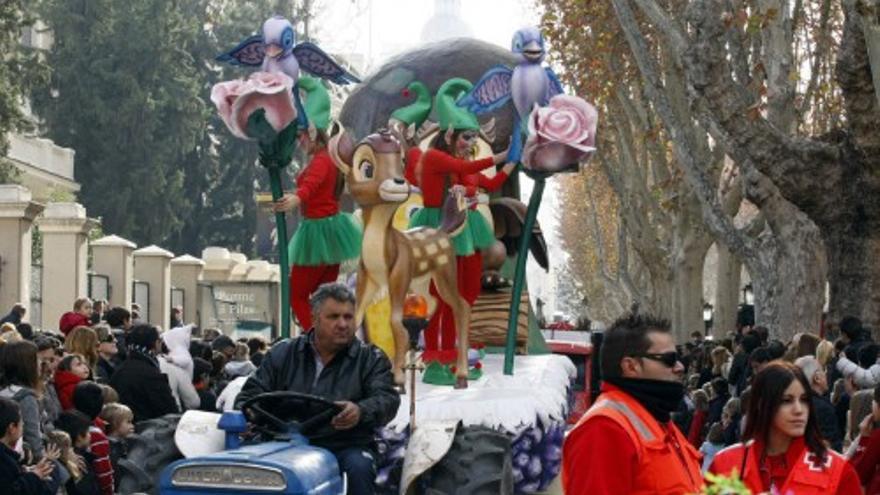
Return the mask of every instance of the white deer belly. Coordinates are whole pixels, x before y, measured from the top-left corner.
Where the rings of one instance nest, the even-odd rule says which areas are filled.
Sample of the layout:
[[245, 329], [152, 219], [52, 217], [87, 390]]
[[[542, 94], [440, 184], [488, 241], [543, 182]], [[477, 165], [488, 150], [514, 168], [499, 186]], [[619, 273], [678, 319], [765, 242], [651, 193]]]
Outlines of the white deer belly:
[[385, 255], [385, 247], [386, 237], [389, 233], [386, 226], [373, 224], [366, 226], [362, 243], [362, 261], [369, 277], [378, 285], [383, 286], [387, 284], [389, 267]]

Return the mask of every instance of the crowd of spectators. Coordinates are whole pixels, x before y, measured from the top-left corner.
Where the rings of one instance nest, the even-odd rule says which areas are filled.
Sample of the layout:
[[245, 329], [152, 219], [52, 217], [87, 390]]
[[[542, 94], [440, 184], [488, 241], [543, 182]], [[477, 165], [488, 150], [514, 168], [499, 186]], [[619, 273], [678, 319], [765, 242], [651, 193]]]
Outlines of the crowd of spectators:
[[245, 379], [257, 368], [269, 344], [259, 337], [235, 341], [215, 329], [202, 330], [182, 322], [180, 307], [171, 312], [171, 328], [165, 331], [140, 319], [139, 308], [110, 307], [106, 302], [80, 298], [73, 302], [72, 311], [62, 314], [56, 331], [34, 329], [26, 320], [27, 309], [18, 303], [0, 321], [0, 486], [11, 487], [10, 493], [23, 494], [113, 495], [118, 487], [118, 461], [127, 455], [127, 444], [138, 422], [192, 409], [212, 412], [230, 408]]

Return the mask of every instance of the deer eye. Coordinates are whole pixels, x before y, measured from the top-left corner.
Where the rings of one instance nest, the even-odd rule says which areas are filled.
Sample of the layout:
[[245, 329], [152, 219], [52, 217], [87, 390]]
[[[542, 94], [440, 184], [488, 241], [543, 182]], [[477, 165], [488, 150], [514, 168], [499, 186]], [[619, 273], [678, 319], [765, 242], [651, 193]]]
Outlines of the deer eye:
[[374, 175], [374, 166], [369, 160], [364, 160], [360, 162], [359, 168], [362, 176], [367, 179], [372, 179]]

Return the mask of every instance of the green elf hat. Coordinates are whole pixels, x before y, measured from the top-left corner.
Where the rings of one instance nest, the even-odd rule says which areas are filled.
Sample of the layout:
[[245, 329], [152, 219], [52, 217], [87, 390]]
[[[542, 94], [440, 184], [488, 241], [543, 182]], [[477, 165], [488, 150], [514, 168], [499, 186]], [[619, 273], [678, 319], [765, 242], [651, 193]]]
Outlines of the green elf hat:
[[480, 130], [480, 125], [475, 115], [468, 110], [457, 105], [457, 101], [461, 97], [463, 93], [470, 91], [473, 86], [470, 82], [462, 78], [453, 78], [444, 82], [438, 90], [435, 99], [435, 106], [440, 129], [445, 130], [451, 128], [454, 130]]
[[392, 118], [404, 123], [407, 126], [414, 125], [417, 129], [427, 119], [432, 107], [431, 95], [429, 90], [425, 84], [419, 81], [413, 81], [403, 90], [402, 95], [408, 97], [415, 93], [416, 99], [413, 103], [397, 109], [391, 115]]
[[321, 82], [314, 78], [306, 76], [301, 76], [298, 81], [298, 85], [305, 93], [305, 98], [304, 107], [309, 123], [319, 130], [327, 130], [330, 120], [330, 110], [331, 106], [328, 92]]

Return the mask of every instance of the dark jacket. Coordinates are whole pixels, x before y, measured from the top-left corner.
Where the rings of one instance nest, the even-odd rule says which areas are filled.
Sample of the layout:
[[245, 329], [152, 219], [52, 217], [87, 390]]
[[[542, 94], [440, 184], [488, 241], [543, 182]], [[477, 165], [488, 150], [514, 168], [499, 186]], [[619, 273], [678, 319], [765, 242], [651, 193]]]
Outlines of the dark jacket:
[[272, 347], [257, 370], [247, 381], [235, 402], [235, 407], [240, 408], [243, 402], [261, 393], [273, 391], [291, 391], [316, 395], [332, 401], [352, 401], [360, 407], [361, 419], [359, 424], [350, 430], [336, 431], [328, 424], [315, 431], [315, 436], [323, 436], [312, 443], [333, 451], [348, 447], [372, 448], [375, 429], [386, 424], [396, 415], [400, 402], [400, 397], [394, 388], [390, 361], [379, 348], [354, 339], [347, 349], [338, 353], [324, 368], [315, 382], [316, 367], [312, 332], [294, 339], [281, 341]]
[[747, 380], [749, 367], [748, 360], [748, 355], [744, 352], [738, 352], [733, 356], [728, 376], [728, 380], [729, 384], [734, 385], [735, 389], [737, 395], [741, 394], [748, 384]]
[[40, 479], [36, 474], [25, 472], [19, 462], [19, 454], [14, 451], [4, 444], [0, 443], [0, 484], [3, 488], [3, 493], [10, 493], [26, 495], [34, 494], [45, 495], [52, 495], [49, 484]]
[[843, 440], [843, 433], [838, 427], [835, 409], [829, 400], [824, 396], [813, 394], [812, 401], [817, 421], [821, 434], [829, 443], [832, 449], [838, 452], [842, 452]]
[[12, 310], [0, 320], [0, 324], [11, 323], [17, 326], [21, 323], [21, 316], [16, 310]]
[[135, 422], [156, 418], [166, 414], [179, 412], [166, 375], [162, 374], [157, 364], [137, 353], [131, 352], [128, 357], [116, 370], [110, 380], [110, 384], [117, 392], [121, 402], [132, 409]]
[[108, 360], [103, 357], [100, 357], [96, 366], [96, 378], [98, 383], [104, 384], [108, 384], [115, 370], [115, 364]]

